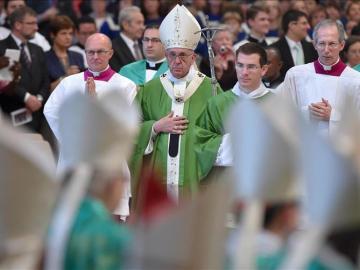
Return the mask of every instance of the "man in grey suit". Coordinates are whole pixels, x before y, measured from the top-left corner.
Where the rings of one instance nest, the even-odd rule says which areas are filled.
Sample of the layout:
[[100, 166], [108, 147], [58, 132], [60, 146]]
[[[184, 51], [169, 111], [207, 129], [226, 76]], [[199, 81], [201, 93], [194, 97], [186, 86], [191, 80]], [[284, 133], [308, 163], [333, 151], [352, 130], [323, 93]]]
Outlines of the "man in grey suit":
[[114, 52], [113, 56], [110, 60], [110, 64], [111, 68], [117, 72], [125, 65], [140, 60], [144, 58], [142, 51], [142, 48], [140, 40], [142, 37], [145, 28], [144, 25], [144, 17], [139, 8], [135, 6], [131, 6], [121, 10], [119, 14], [119, 23], [121, 30], [119, 36], [112, 41], [112, 45]]

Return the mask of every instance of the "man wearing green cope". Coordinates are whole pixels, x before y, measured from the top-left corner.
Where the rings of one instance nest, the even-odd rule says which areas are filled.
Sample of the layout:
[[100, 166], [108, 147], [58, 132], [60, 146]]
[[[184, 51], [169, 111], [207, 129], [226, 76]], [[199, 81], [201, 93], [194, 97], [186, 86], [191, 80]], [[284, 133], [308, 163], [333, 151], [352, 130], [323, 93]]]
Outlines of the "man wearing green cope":
[[[195, 121], [202, 111], [207, 101], [212, 95], [211, 80], [193, 67], [196, 57], [194, 51], [200, 39], [200, 27], [197, 21], [185, 7], [177, 5], [165, 18], [160, 27], [160, 38], [165, 47], [169, 70], [158, 78], [152, 80], [141, 87], [136, 98], [141, 109], [143, 118], [139, 137], [134, 152], [130, 167], [132, 174], [132, 193], [134, 198], [138, 183], [139, 171], [142, 167], [143, 159], [150, 160], [151, 169], [161, 170], [163, 181], [167, 186], [168, 194], [173, 196], [176, 201], [180, 193], [195, 192], [199, 184], [199, 176], [194, 148], [195, 138], [194, 131]], [[218, 92], [222, 92], [219, 87]]]
[[226, 122], [229, 111], [234, 103], [240, 98], [252, 99], [256, 102], [260, 102], [270, 96], [271, 92], [262, 84], [262, 76], [267, 72], [267, 62], [266, 51], [260, 45], [251, 42], [243, 45], [236, 50], [236, 60], [235, 64], [237, 77], [238, 81], [230, 92], [228, 91], [211, 98], [207, 103], [205, 109], [196, 121], [196, 138], [195, 149], [197, 156], [200, 175], [201, 179], [207, 176], [211, 171], [214, 166], [228, 167], [232, 165], [232, 157], [229, 133], [225, 133], [224, 126]]

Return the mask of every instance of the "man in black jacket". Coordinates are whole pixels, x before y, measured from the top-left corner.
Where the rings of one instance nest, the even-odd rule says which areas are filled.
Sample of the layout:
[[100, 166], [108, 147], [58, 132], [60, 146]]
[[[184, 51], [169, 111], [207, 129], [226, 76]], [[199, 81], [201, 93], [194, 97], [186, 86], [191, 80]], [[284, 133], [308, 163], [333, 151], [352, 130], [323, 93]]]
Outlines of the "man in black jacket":
[[[14, 125], [27, 122], [26, 126], [35, 132], [39, 132], [43, 118], [43, 105], [49, 94], [49, 83], [45, 56], [43, 50], [38, 46], [28, 42], [34, 35], [38, 29], [36, 17], [36, 13], [31, 9], [27, 7], [22, 7], [13, 12], [9, 18], [11, 29], [11, 34], [5, 39], [0, 41], [0, 56], [5, 55], [7, 49], [20, 50], [21, 77], [14, 87], [12, 95], [0, 94], [0, 105], [3, 112], [9, 116], [13, 115], [12, 120]], [[24, 114], [13, 114], [20, 109], [24, 109]], [[27, 121], [24, 121], [26, 112], [33, 118], [26, 117]]]
[[287, 71], [292, 67], [296, 65], [304, 64], [312, 62], [316, 60], [318, 56], [316, 51], [313, 46], [312, 43], [305, 40], [309, 26], [308, 20], [306, 14], [300, 11], [296, 10], [290, 10], [284, 14], [282, 21], [282, 28], [285, 35], [271, 46], [278, 48], [281, 53], [281, 57], [283, 61], [283, 65], [281, 71], [281, 76], [282, 80], [283, 80]]
[[123, 66], [136, 61], [140, 60], [144, 58], [142, 51], [142, 48], [140, 40], [142, 38], [145, 27], [144, 24], [144, 17], [139, 8], [135, 6], [131, 6], [125, 8], [120, 11], [119, 16], [119, 23], [121, 31], [118, 37], [112, 40], [112, 45], [114, 53], [109, 63], [112, 69], [118, 72]]

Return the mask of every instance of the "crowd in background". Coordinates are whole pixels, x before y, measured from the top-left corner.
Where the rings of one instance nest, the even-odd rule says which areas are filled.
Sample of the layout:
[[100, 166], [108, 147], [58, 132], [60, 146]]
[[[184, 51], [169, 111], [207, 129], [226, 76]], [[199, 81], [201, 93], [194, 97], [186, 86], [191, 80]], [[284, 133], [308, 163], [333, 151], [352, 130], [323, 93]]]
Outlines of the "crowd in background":
[[[179, 2], [186, 5], [203, 28], [207, 23], [213, 27], [220, 27], [226, 30], [215, 35], [213, 41], [213, 48], [215, 55], [214, 63], [216, 76], [223, 90], [230, 90], [236, 81], [234, 62], [235, 56], [234, 51], [242, 44], [247, 41], [257, 42], [264, 46], [276, 47], [280, 52], [274, 51], [275, 57], [270, 57], [270, 67], [268, 72], [264, 77], [264, 84], [273, 89], [283, 81], [287, 70], [294, 65], [308, 63], [315, 60], [317, 56], [311, 43], [313, 27], [320, 21], [327, 18], [343, 22], [347, 35], [346, 45], [341, 56], [343, 61], [353, 68], [360, 63], [360, 2], [355, 0], [262, 0], [254, 1], [190, 0], [184, 1], [162, 0], [108, 0], [46, 1], [2, 0], [0, 4], [0, 38], [4, 39], [9, 35], [11, 26], [9, 22], [9, 16], [18, 7], [26, 5], [36, 11], [37, 26], [35, 36], [31, 41], [41, 47], [45, 53], [49, 84], [47, 93], [42, 98], [42, 106], [52, 91], [64, 77], [83, 71], [87, 68], [84, 46], [87, 37], [96, 32], [104, 33], [113, 41], [114, 54], [110, 62], [110, 67], [117, 72], [125, 65], [141, 59], [145, 58], [142, 49], [142, 37], [145, 27], [151, 25], [159, 25], [172, 7]], [[301, 28], [295, 29], [295, 33], [302, 42], [304, 59], [299, 62], [295, 59], [293, 48], [291, 50], [292, 58], [283, 51], [281, 38], [285, 35], [290, 36], [287, 32], [289, 24], [297, 20], [291, 18], [284, 19], [284, 14], [290, 10], [299, 10], [304, 17]], [[196, 50], [198, 56], [196, 62], [200, 71], [210, 76], [210, 72], [206, 40], [202, 38]], [[19, 70], [12, 68], [14, 73], [12, 84], [1, 83], [2, 92], [11, 87], [19, 80]], [[48, 129], [45, 124], [32, 129], [48, 137]], [[126, 7], [138, 6], [141, 13], [136, 13], [136, 19], [132, 9], [125, 12]], [[1, 58], [1, 67], [5, 67], [9, 64], [6, 58]], [[133, 44], [138, 47], [127, 48]]]
[[[83, 91], [83, 83], [90, 96], [95, 97], [114, 86], [129, 93], [129, 104], [135, 99], [140, 105], [149, 104], [149, 113], [142, 107], [143, 115], [148, 116], [150, 140], [144, 136], [144, 151], [139, 151], [141, 158], [158, 149], [150, 147], [156, 137], [173, 138], [177, 147], [175, 156], [186, 155], [186, 174], [195, 165], [190, 154], [197, 144], [189, 139], [181, 142], [191, 144], [182, 155], [179, 145], [180, 134], [185, 138], [185, 129], [190, 139], [196, 134], [194, 124], [200, 112], [190, 113], [186, 116], [173, 115], [159, 97], [164, 97], [151, 90], [160, 89], [160, 79], [152, 80], [167, 71], [173, 78], [173, 85], [178, 84], [190, 74], [204, 80], [203, 75], [211, 76], [206, 38], [202, 37], [195, 51], [195, 56], [188, 47], [169, 47], [160, 36], [159, 26], [173, 7], [177, 4], [184, 4], [192, 13], [202, 28], [207, 26], [219, 28], [212, 40], [215, 75], [220, 87], [225, 91], [220, 98], [233, 95], [232, 100], [237, 100], [234, 90], [241, 90], [239, 82], [243, 79], [239, 74], [246, 71], [256, 79], [254, 99], [274, 94], [268, 89], [283, 85], [290, 93], [291, 86], [309, 82], [302, 90], [314, 89], [318, 86], [327, 90], [336, 85], [331, 79], [337, 80], [340, 75], [327, 74], [332, 67], [340, 63], [320, 63], [324, 74], [332, 75], [322, 79], [328, 83], [327, 87], [304, 78], [316, 77], [298, 68], [300, 76], [295, 76], [293, 72], [287, 72], [290, 68], [314, 62], [321, 56], [320, 51], [332, 48], [334, 57], [341, 51], [342, 71], [350, 72], [353, 77], [344, 76], [349, 82], [354, 84], [354, 93], [358, 86], [356, 70], [360, 71], [360, 1], [354, 0], [235, 0], [231, 1], [213, 0], [189, 0], [185, 1], [163, 0], [52, 0], [46, 1], [0, 0], [0, 69], [10, 68], [11, 80], [6, 81], [0, 76], [0, 116], [10, 116], [14, 126], [26, 124], [33, 132], [40, 133], [52, 144], [53, 150], [57, 151], [53, 133], [58, 137], [49, 120], [49, 107], [57, 108], [50, 112], [57, 127], [59, 105], [64, 96], [73, 91]], [[264, 227], [288, 235], [289, 231], [293, 231], [297, 223], [297, 204], [292, 201], [286, 205], [275, 205], [266, 212]], [[346, 43], [343, 51], [341, 30], [336, 26], [336, 40], [327, 43], [319, 42], [315, 51], [312, 34], [318, 31], [314, 26], [325, 19], [331, 19], [343, 24], [346, 31]], [[207, 99], [216, 101], [209, 91], [195, 90], [205, 95], [191, 109], [198, 110], [210, 105], [209, 115], [215, 111]], [[186, 64], [188, 70], [183, 74], [176, 74], [176, 68], [170, 69], [171, 62]], [[331, 106], [325, 98], [318, 104], [305, 105], [300, 108], [307, 108], [324, 103], [330, 109], [325, 124], [330, 123]], [[80, 250], [85, 249], [92, 244], [96, 247], [102, 242], [93, 238], [90, 230], [88, 239], [95, 242], [80, 246]], [[99, 197], [108, 198], [108, 190], [117, 191], [116, 187], [103, 185], [104, 194], [95, 194]], [[132, 77], [134, 72], [140, 74], [140, 64], [143, 65], [143, 78], [137, 82]], [[8, 60], [14, 53], [7, 49], [19, 50], [19, 62]], [[250, 55], [256, 55], [255, 63], [241, 63]], [[108, 209], [101, 210], [87, 201], [86, 207], [105, 213]], [[173, 130], [167, 130], [171, 119], [177, 118]], [[206, 85], [197, 88], [211, 89], [210, 79], [206, 78]], [[80, 127], [84, 119], [81, 114], [76, 125], [69, 128]], [[185, 102], [174, 95], [174, 104]], [[109, 215], [105, 223], [112, 224], [114, 217]], [[166, 141], [163, 152], [167, 154], [170, 147]], [[109, 226], [109, 239], [116, 241]], [[202, 148], [201, 154], [206, 154], [204, 160], [211, 155]], [[89, 104], [87, 117], [92, 120], [91, 111]], [[69, 264], [81, 261], [75, 256]], [[218, 139], [222, 141], [226, 134], [218, 134]], [[224, 121], [218, 121], [222, 133]], [[94, 172], [93, 183], [100, 177]], [[334, 25], [324, 25], [325, 29], [334, 28]], [[104, 125], [110, 131], [115, 125]], [[98, 232], [103, 233], [103, 226], [98, 226]], [[88, 227], [85, 221], [77, 226]], [[225, 99], [224, 110], [230, 106]], [[211, 119], [204, 116], [205, 125]], [[161, 109], [166, 116], [159, 118]], [[47, 101], [45, 108], [46, 121], [42, 112]], [[103, 62], [95, 60], [101, 55]], [[27, 115], [20, 114], [23, 107]], [[211, 170], [215, 162], [209, 162]], [[136, 62], [138, 66], [127, 66]], [[103, 254], [106, 261], [108, 253]], [[177, 187], [179, 183], [170, 183]], [[75, 244], [82, 241], [75, 239]], [[117, 246], [112, 251], [119, 251]], [[300, 80], [291, 84], [294, 79]], [[154, 118], [149, 117], [154, 112]]]

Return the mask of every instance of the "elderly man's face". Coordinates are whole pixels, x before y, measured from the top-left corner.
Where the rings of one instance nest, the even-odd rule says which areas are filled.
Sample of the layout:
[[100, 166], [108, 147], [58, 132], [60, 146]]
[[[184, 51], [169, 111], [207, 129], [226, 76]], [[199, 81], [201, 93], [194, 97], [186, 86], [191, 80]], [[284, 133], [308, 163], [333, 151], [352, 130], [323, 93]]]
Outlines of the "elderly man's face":
[[109, 61], [113, 54], [113, 51], [111, 47], [111, 43], [108, 39], [104, 37], [99, 34], [95, 34], [91, 36], [90, 36], [87, 41], [85, 47], [86, 57], [88, 65], [90, 70], [97, 72], [103, 71], [107, 68]]
[[133, 12], [131, 15], [131, 20], [127, 21], [123, 23], [123, 30], [127, 36], [134, 40], [139, 39], [142, 37], [145, 28], [144, 23], [144, 17], [141, 12]]
[[189, 49], [179, 48], [171, 48], [166, 51], [166, 56], [169, 66], [170, 71], [175, 78], [181, 78], [185, 77], [188, 73], [196, 58], [196, 57], [193, 51]]
[[339, 34], [336, 26], [324, 26], [319, 29], [317, 33], [317, 40], [314, 41], [314, 46], [318, 53], [320, 62], [325, 65], [332, 65], [336, 63], [339, 58], [339, 53], [343, 50], [344, 46], [344, 42], [339, 42]]

